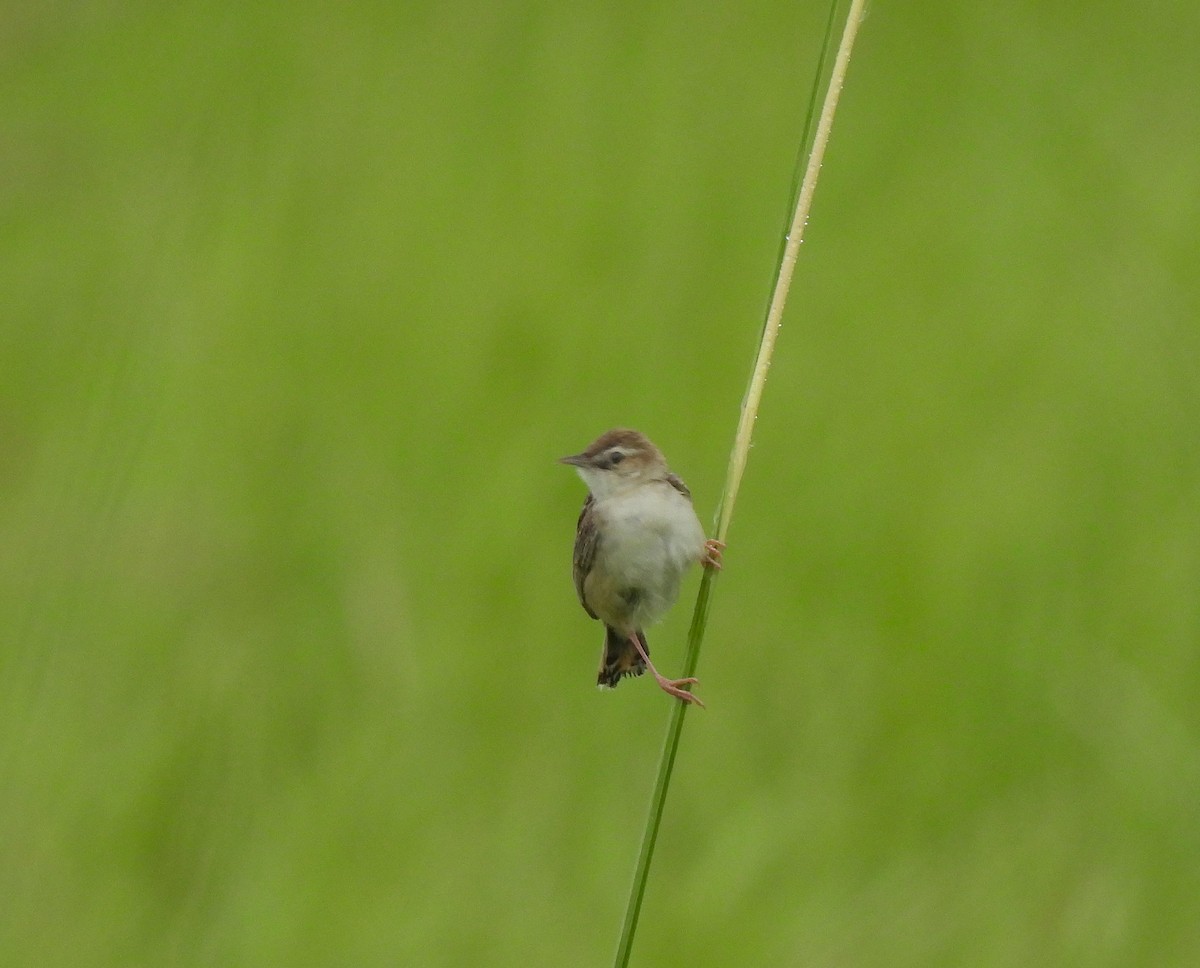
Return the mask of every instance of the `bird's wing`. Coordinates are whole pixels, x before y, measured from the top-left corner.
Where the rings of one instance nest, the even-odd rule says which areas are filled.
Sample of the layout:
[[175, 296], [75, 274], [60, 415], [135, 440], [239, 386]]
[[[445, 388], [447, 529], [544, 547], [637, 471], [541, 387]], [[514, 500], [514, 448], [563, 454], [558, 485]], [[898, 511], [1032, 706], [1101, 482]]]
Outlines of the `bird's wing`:
[[690, 501], [691, 497], [690, 491], [682, 480], [675, 473], [668, 473], [666, 477], [667, 482]]
[[584, 503], [578, 519], [576, 537], [573, 556], [573, 579], [580, 603], [591, 618], [596, 619], [596, 615], [585, 600], [584, 587], [585, 581], [594, 564], [599, 541], [599, 533], [594, 512], [594, 498], [589, 494]]

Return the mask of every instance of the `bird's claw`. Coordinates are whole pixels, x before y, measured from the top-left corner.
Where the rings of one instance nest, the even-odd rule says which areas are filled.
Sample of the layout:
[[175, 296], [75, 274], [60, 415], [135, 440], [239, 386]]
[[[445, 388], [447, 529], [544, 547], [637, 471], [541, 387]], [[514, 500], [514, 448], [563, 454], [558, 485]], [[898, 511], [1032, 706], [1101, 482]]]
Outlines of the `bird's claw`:
[[722, 570], [722, 555], [723, 551], [726, 547], [726, 543], [717, 539], [714, 538], [706, 540], [704, 547], [704, 553], [701, 559], [701, 563], [703, 567], [710, 568], [718, 570]]
[[672, 680], [658, 674], [657, 679], [659, 687], [665, 692], [689, 704], [695, 704], [704, 709], [706, 705], [691, 692], [683, 687], [698, 683], [698, 678], [690, 677]]

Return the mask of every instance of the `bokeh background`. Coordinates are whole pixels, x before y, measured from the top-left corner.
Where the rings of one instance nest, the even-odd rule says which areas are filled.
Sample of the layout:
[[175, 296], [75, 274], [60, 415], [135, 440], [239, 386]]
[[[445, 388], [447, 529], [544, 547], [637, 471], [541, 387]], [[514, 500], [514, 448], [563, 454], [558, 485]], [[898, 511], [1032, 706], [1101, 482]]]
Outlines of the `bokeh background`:
[[[576, 605], [568, 564], [582, 484], [555, 461], [614, 424], [643, 428], [664, 450], [712, 518], [769, 287], [826, 11], [824, 4], [299, 3], [55, 3], [6, 8], [0, 64], [0, 441], [0, 962], [7, 966], [607, 965], [615, 945], [669, 707], [649, 681], [593, 689], [602, 631]], [[1190, 3], [1022, 3], [873, 3], [852, 64], [715, 597], [700, 673], [707, 712], [689, 716], [633, 960], [640, 965], [1160, 966], [1200, 964], [1200, 160], [1200, 8]], [[696, 577], [652, 641], [667, 672], [680, 665]]]

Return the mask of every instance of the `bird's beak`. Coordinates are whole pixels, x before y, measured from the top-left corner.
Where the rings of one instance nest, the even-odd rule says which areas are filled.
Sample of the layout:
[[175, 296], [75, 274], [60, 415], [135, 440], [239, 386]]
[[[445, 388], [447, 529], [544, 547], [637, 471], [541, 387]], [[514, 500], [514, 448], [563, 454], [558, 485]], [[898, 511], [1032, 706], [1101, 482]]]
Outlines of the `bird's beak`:
[[559, 463], [579, 467], [587, 466], [591, 463], [590, 459], [583, 453], [559, 458]]

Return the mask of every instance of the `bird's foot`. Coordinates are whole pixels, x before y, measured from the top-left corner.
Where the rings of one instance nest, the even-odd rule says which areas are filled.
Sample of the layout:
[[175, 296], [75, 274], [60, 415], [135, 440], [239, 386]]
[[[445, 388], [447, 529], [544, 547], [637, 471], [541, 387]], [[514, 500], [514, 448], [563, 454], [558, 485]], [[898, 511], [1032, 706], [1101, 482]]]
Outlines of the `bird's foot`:
[[703, 567], [721, 570], [722, 566], [722, 553], [726, 547], [726, 543], [717, 539], [714, 538], [706, 540], [704, 547], [704, 553], [701, 559], [701, 563]]
[[699, 683], [695, 677], [689, 677], [678, 679], [669, 679], [656, 672], [655, 674], [658, 685], [664, 692], [689, 704], [695, 704], [704, 709], [706, 705], [689, 690], [683, 687]]
[[651, 661], [647, 652], [637, 634], [631, 634], [629, 638], [636, 651], [646, 666], [654, 676], [660, 688], [668, 694], [688, 704], [695, 704], [705, 709], [705, 704], [689, 690], [683, 687], [697, 684], [699, 680], [694, 677], [689, 677], [672, 680], [660, 674]]

